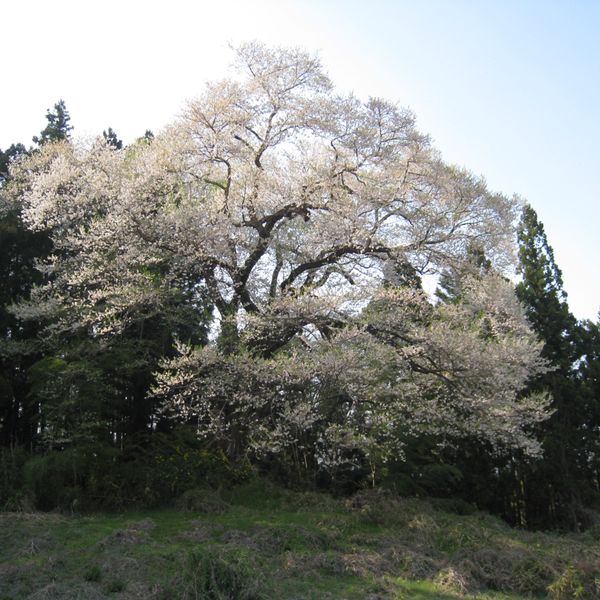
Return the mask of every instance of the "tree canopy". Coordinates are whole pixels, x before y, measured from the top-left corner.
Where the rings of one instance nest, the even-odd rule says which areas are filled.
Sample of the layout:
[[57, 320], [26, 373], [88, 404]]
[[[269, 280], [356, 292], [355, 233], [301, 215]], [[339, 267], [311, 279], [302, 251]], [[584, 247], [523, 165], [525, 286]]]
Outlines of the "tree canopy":
[[[321, 467], [358, 453], [366, 460], [401, 452], [401, 438], [408, 431], [436, 434], [442, 443], [476, 434], [495, 445], [517, 446], [534, 455], [540, 447], [530, 434], [530, 425], [548, 417], [544, 395], [520, 396], [527, 379], [546, 370], [539, 347], [510, 284], [500, 274], [512, 265], [517, 201], [489, 191], [482, 179], [444, 162], [425, 136], [416, 131], [413, 114], [381, 99], [362, 100], [337, 94], [317, 59], [304, 52], [249, 44], [236, 51], [237, 78], [208, 84], [202, 97], [190, 103], [183, 117], [155, 137], [146, 136], [125, 149], [105, 138], [85, 144], [60, 139], [14, 166], [8, 199], [21, 205], [28, 228], [49, 232], [55, 247], [44, 268], [53, 276], [15, 310], [21, 318], [44, 321], [49, 339], [82, 334], [96, 341], [116, 339], [159, 318], [179, 352], [165, 355], [152, 394], [163, 416], [194, 423], [199, 433], [225, 448], [231, 457], [292, 455], [298, 464]], [[418, 285], [421, 276], [436, 276], [451, 268], [461, 280], [461, 302], [435, 305]], [[198, 346], [182, 323], [203, 324], [210, 314], [213, 343]], [[473, 270], [473, 247], [485, 257], [486, 273]]]

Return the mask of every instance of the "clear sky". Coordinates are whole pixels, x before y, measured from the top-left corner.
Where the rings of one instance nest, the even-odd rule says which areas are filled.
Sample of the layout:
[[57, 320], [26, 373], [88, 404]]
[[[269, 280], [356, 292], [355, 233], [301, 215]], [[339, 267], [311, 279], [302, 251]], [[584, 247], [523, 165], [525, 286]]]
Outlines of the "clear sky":
[[0, 40], [3, 58], [0, 74], [0, 149], [18, 141], [27, 144], [45, 126], [44, 112], [60, 98], [65, 100], [77, 135], [94, 135], [111, 126], [126, 143], [150, 129], [156, 132], [178, 115], [187, 100], [200, 94], [204, 82], [226, 75], [231, 55], [227, 45], [257, 39], [269, 44], [296, 45], [319, 53], [325, 67], [340, 91], [354, 91], [359, 97], [380, 96], [414, 109], [420, 129], [431, 136], [447, 161], [457, 163], [486, 178], [491, 188], [509, 195], [518, 194], [531, 203], [543, 221], [558, 264], [562, 270], [571, 308], [577, 317], [596, 319], [600, 303], [600, 121], [600, 1], [470, 0], [220, 0], [162, 0], [5, 0], [0, 6]]

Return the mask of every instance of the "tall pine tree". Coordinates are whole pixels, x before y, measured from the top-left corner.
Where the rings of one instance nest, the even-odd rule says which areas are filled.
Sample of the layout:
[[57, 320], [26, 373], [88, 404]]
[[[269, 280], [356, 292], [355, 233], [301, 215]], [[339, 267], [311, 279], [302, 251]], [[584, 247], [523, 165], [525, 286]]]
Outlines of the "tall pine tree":
[[595, 323], [591, 321], [584, 321], [581, 325], [581, 357], [577, 366], [578, 378], [581, 386], [585, 416], [580, 433], [583, 450], [580, 459], [581, 469], [586, 475], [586, 485], [583, 491], [584, 504], [596, 507], [600, 506], [600, 314], [598, 319]]
[[524, 306], [531, 324], [544, 344], [543, 353], [553, 370], [531, 382], [528, 391], [547, 391], [552, 395], [554, 412], [550, 419], [541, 425], [539, 433], [544, 449], [543, 459], [520, 469], [522, 479], [528, 526], [556, 525], [578, 530], [582, 524], [582, 491], [586, 484], [580, 468], [581, 457], [586, 451], [582, 447], [581, 430], [586, 420], [580, 385], [575, 368], [580, 352], [578, 323], [569, 310], [566, 293], [563, 288], [562, 274], [556, 263], [543, 226], [533, 208], [525, 206], [518, 232], [519, 254], [519, 268], [522, 280], [517, 286], [517, 294]]
[[65, 103], [61, 98], [54, 106], [53, 110], [48, 109], [46, 114], [47, 124], [45, 128], [41, 131], [40, 135], [33, 138], [34, 143], [41, 145], [48, 142], [65, 140], [68, 139], [73, 128], [70, 124], [70, 116]]

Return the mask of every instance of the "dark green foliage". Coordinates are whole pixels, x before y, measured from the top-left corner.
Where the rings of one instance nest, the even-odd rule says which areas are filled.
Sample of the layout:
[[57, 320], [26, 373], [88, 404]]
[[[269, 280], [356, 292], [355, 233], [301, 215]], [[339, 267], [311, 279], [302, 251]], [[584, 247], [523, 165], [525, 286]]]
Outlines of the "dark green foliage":
[[24, 474], [26, 489], [32, 498], [35, 508], [42, 510], [49, 510], [57, 508], [72, 509], [81, 504], [81, 480], [89, 471], [89, 459], [79, 448], [62, 452], [51, 452], [44, 455], [31, 458], [25, 465]]
[[27, 458], [25, 451], [19, 447], [0, 447], [0, 510], [8, 510], [10, 511], [23, 509], [27, 503], [25, 498], [23, 468]]
[[573, 318], [570, 314], [566, 302], [566, 294], [563, 288], [562, 274], [555, 262], [553, 251], [548, 242], [543, 225], [538, 219], [537, 214], [530, 205], [523, 208], [523, 214], [518, 234], [519, 248], [519, 270], [523, 279], [517, 286], [517, 293], [524, 305], [529, 318], [539, 332], [544, 335], [544, 339], [549, 349], [558, 349], [563, 343], [564, 336], [572, 325]]
[[150, 129], [146, 130], [143, 136], [139, 138], [138, 137], [138, 142], [142, 141], [146, 143], [151, 143], [154, 138], [155, 137], [153, 132]]
[[61, 99], [54, 105], [53, 110], [49, 108], [46, 115], [47, 123], [45, 128], [41, 131], [40, 135], [33, 138], [34, 143], [41, 145], [45, 143], [64, 140], [68, 139], [73, 128], [70, 124], [70, 116], [65, 104], [64, 100]]
[[108, 131], [103, 131], [103, 136], [107, 144], [111, 146], [117, 150], [121, 150], [123, 147], [123, 142], [118, 137], [115, 131], [109, 126]]
[[407, 437], [405, 441], [404, 453], [402, 457], [389, 461], [382, 473], [381, 482], [385, 487], [392, 489], [403, 496], [429, 496], [444, 498], [456, 495], [463, 477], [463, 472], [457, 465], [447, 461], [447, 452], [442, 451], [436, 438], [431, 436], [422, 436], [417, 438]]
[[60, 509], [64, 510], [121, 509], [132, 506], [150, 507], [168, 504], [189, 490], [204, 488], [200, 494], [210, 501], [212, 497], [210, 490], [229, 486], [243, 481], [252, 473], [246, 464], [232, 465], [221, 452], [212, 452], [204, 449], [199, 442], [184, 431], [168, 434], [141, 434], [128, 438], [121, 450], [106, 442], [75, 445], [63, 450], [55, 450], [30, 458], [24, 468], [25, 486], [35, 507], [42, 510]]
[[583, 408], [585, 415], [585, 422], [579, 431], [581, 444], [587, 452], [579, 458], [588, 485], [583, 491], [583, 500], [586, 505], [600, 505], [600, 323], [593, 323], [588, 321], [581, 324], [581, 359], [578, 365], [577, 373], [581, 388], [581, 396]]
[[531, 206], [525, 206], [519, 232], [519, 263], [522, 280], [517, 286], [517, 294], [524, 306], [530, 322], [544, 344], [542, 353], [554, 370], [529, 383], [529, 391], [546, 391], [552, 395], [554, 412], [550, 419], [540, 426], [539, 434], [544, 448], [544, 459], [529, 465], [520, 465], [527, 523], [539, 526], [553, 522], [562, 526], [577, 529], [582, 526], [582, 489], [586, 486], [578, 458], [589, 451], [582, 444], [581, 432], [587, 420], [581, 387], [576, 371], [576, 362], [579, 358], [579, 327], [568, 307], [560, 270], [556, 264], [542, 224]]
[[457, 488], [458, 483], [462, 480], [462, 472], [454, 465], [440, 463], [438, 464], [425, 465], [422, 469], [420, 475], [420, 485], [427, 491], [428, 495], [439, 496], [447, 496], [452, 494]]
[[[19, 206], [12, 206], [0, 211], [0, 315], [0, 446], [15, 447], [18, 443], [31, 449], [34, 443], [39, 406], [35, 398], [31, 394], [28, 372], [31, 367], [42, 355], [42, 348], [36, 339], [41, 325], [35, 322], [24, 323], [16, 319], [11, 310], [12, 305], [22, 299], [27, 299], [33, 286], [42, 284], [47, 277], [38, 270], [36, 264], [51, 251], [52, 244], [46, 232], [33, 232], [24, 227]], [[8, 150], [0, 153], [0, 189], [8, 183], [10, 162], [28, 153], [22, 144], [13, 144]]]
[[199, 485], [215, 488], [235, 484], [245, 480], [251, 472], [247, 464], [243, 463], [235, 465], [230, 462], [222, 451], [213, 452], [192, 446], [184, 447], [179, 444], [153, 456], [154, 475], [167, 489], [168, 494], [172, 497], [180, 494]]
[[477, 507], [459, 497], [452, 497], [450, 498], [434, 498], [430, 500], [433, 507], [438, 510], [457, 515], [464, 516], [471, 515], [477, 512]]

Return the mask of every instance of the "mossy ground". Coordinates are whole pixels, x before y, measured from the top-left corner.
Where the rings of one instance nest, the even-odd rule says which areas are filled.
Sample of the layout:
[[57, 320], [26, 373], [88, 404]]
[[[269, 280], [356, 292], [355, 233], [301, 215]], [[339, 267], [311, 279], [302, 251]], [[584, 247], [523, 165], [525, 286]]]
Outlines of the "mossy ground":
[[179, 508], [118, 514], [77, 515], [0, 513], [0, 600], [93, 599], [257, 599], [438, 600], [532, 598], [600, 598], [600, 528], [576, 536], [517, 531], [481, 512], [463, 516], [435, 508], [428, 502], [403, 499], [380, 493], [362, 493], [349, 500], [335, 500], [322, 494], [289, 492], [259, 481], [223, 494], [199, 491], [185, 498]]

